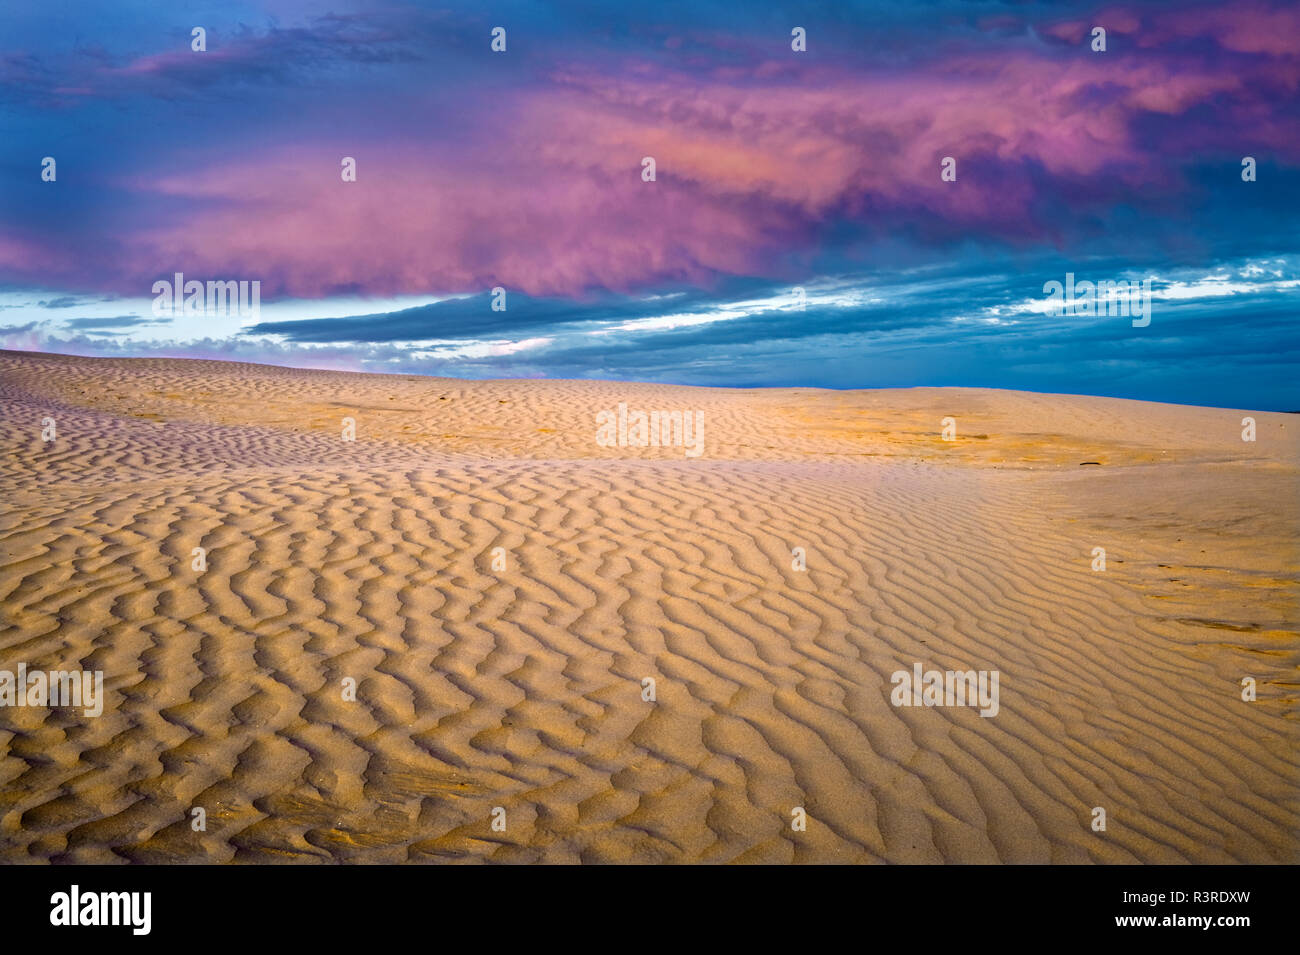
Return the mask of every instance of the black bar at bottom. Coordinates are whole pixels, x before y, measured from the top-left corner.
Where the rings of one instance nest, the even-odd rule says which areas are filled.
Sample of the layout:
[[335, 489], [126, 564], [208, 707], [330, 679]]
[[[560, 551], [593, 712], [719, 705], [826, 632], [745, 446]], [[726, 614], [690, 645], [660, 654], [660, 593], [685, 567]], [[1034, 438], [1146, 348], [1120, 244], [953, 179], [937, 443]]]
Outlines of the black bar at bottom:
[[830, 932], [847, 932], [855, 945], [896, 937], [952, 943], [1064, 940], [1204, 941], [1219, 946], [1273, 936], [1288, 926], [1295, 873], [1291, 867], [1232, 866], [1068, 867], [788, 867], [784, 868], [628, 867], [595, 875], [576, 867], [540, 872], [487, 872], [480, 868], [407, 866], [229, 866], [156, 867], [13, 866], [0, 869], [10, 929], [26, 940], [115, 938], [129, 946], [201, 941], [209, 945], [246, 942], [261, 948], [311, 944], [403, 947], [411, 932], [437, 950], [461, 938], [494, 945], [520, 941], [564, 948], [584, 937], [581, 948], [697, 941], [701, 935], [731, 942], [755, 937], [771, 944], [792, 932], [810, 948], [832, 947]]

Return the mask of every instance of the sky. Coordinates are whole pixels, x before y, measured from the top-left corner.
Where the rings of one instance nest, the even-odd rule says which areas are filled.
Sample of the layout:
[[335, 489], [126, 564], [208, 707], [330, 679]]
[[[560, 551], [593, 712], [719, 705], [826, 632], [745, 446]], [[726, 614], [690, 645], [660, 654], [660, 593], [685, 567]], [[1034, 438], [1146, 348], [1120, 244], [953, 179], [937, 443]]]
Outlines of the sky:
[[[1299, 410], [1297, 308], [1300, 297], [1300, 7], [1293, 2], [1163, 3], [992, 2], [652, 3], [171, 2], [46, 0], [0, 9], [0, 347], [96, 356], [213, 358], [321, 368], [479, 378], [592, 378], [721, 386], [891, 387], [957, 385], [1099, 395], [1260, 410]], [[1045, 285], [1081, 281], [1149, 281], [1149, 323], [1114, 314], [1053, 314]], [[259, 282], [258, 308], [225, 314], [158, 313], [155, 282], [185, 280]], [[492, 50], [494, 27], [505, 29], [505, 51]], [[791, 48], [794, 28], [804, 30], [806, 50]], [[341, 174], [345, 156], [355, 161], [355, 182]]]

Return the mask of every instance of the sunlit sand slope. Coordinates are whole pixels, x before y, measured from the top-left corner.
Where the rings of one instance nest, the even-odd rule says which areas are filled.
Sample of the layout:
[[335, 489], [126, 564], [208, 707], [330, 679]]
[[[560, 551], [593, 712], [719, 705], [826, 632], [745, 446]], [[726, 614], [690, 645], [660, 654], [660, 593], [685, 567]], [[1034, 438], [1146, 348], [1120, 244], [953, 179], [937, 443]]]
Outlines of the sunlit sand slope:
[[[106, 681], [102, 716], [71, 708], [0, 706], [0, 861], [119, 862], [1300, 862], [1300, 734], [1297, 730], [1300, 417], [964, 388], [841, 392], [795, 389], [737, 391], [601, 382], [471, 381], [319, 372], [217, 362], [96, 360], [0, 352], [0, 669], [97, 669]], [[998, 670], [999, 709], [892, 706], [890, 675], [918, 664], [938, 670]], [[595, 416], [618, 407], [699, 412], [704, 449], [600, 446]], [[1241, 440], [1244, 416], [1255, 419], [1256, 441]], [[1255, 680], [1257, 700], [1242, 700], [1244, 676]]]

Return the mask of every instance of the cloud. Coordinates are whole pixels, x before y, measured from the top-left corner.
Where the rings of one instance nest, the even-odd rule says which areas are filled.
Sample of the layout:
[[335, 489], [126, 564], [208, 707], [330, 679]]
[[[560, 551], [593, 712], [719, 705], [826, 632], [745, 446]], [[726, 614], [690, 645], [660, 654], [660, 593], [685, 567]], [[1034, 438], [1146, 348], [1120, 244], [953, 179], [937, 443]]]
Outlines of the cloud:
[[[983, 35], [958, 29], [938, 48], [920, 43], [899, 61], [794, 56], [740, 29], [740, 59], [717, 52], [718, 35], [702, 36], [690, 57], [618, 60], [557, 43], [546, 59], [531, 51], [526, 74], [474, 66], [434, 104], [419, 83], [380, 93], [333, 88], [337, 107], [306, 97], [299, 112], [264, 124], [261, 101], [219, 100], [193, 138], [108, 177], [114, 205], [78, 229], [78, 256], [60, 256], [59, 228], [0, 222], [0, 275], [136, 294], [176, 268], [207, 278], [261, 279], [264, 297], [473, 293], [498, 285], [536, 297], [569, 297], [667, 287], [709, 287], [743, 275], [789, 280], [870, 261], [880, 243], [903, 239], [917, 247], [916, 262], [972, 240], [1004, 247], [1114, 247], [1130, 238], [1124, 220], [1136, 210], [1145, 220], [1144, 240], [1176, 248], [1191, 231], [1210, 245], [1241, 234], [1214, 220], [1197, 177], [1201, 162], [1225, 162], [1246, 147], [1289, 169], [1300, 164], [1300, 125], [1294, 123], [1300, 54], [1261, 42], [1266, 34], [1294, 35], [1294, 16], [1252, 4], [1242, 9], [1206, 8], [1185, 19], [1117, 10], [1105, 15], [1119, 36], [1140, 20], [1161, 43], [1100, 54], [1035, 41], [1033, 34]], [[332, 84], [343, 61], [402, 71], [422, 38], [446, 32], [445, 23], [407, 11], [316, 21], [308, 27], [236, 32], [207, 55], [176, 49], [96, 68], [119, 83], [131, 77], [172, 87], [210, 83], [229, 99], [266, 70], [294, 69]], [[340, 181], [343, 155], [358, 159], [358, 182]], [[957, 159], [958, 181], [940, 181], [939, 160]], [[657, 182], [640, 180], [644, 155], [657, 161]], [[379, 94], [385, 129], [365, 127]], [[1166, 133], [1178, 140], [1176, 154], [1152, 146]], [[859, 23], [866, 11], [850, 9], [842, 16]], [[1190, 44], [1192, 38], [1218, 38], [1214, 46]], [[340, 134], [352, 123], [367, 134]]]
[[76, 330], [105, 329], [114, 329], [169, 324], [170, 319], [146, 319], [131, 315], [110, 317], [88, 317], [65, 320], [63, 324], [68, 328]]

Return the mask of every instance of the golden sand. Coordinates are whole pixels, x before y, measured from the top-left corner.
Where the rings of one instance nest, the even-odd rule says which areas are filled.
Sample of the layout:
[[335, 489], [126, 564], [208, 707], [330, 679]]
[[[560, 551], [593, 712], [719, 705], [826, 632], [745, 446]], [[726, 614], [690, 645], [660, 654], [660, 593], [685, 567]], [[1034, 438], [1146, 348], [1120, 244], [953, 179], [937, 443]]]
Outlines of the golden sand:
[[[102, 670], [106, 697], [101, 717], [70, 708], [0, 707], [0, 861], [137, 862], [1285, 862], [1300, 862], [1300, 736], [1297, 732], [1300, 418], [1290, 415], [973, 389], [860, 391], [707, 389], [588, 381], [480, 381], [354, 374], [187, 360], [111, 360], [0, 352], [0, 668]], [[891, 706], [890, 674], [916, 665], [1000, 672], [1000, 707], [992, 719], [971, 708]], [[625, 401], [632, 408], [699, 411], [705, 452], [598, 445], [595, 416]], [[1256, 679], [1258, 699], [1242, 701], [1242, 677]], [[1256, 419], [1257, 440], [1240, 439], [1245, 415]], [[791, 829], [794, 808], [806, 810], [806, 831]], [[956, 440], [942, 440], [942, 418], [954, 418]], [[1093, 830], [1094, 807], [1106, 809], [1106, 831]], [[342, 440], [343, 418], [355, 421], [356, 441]]]

